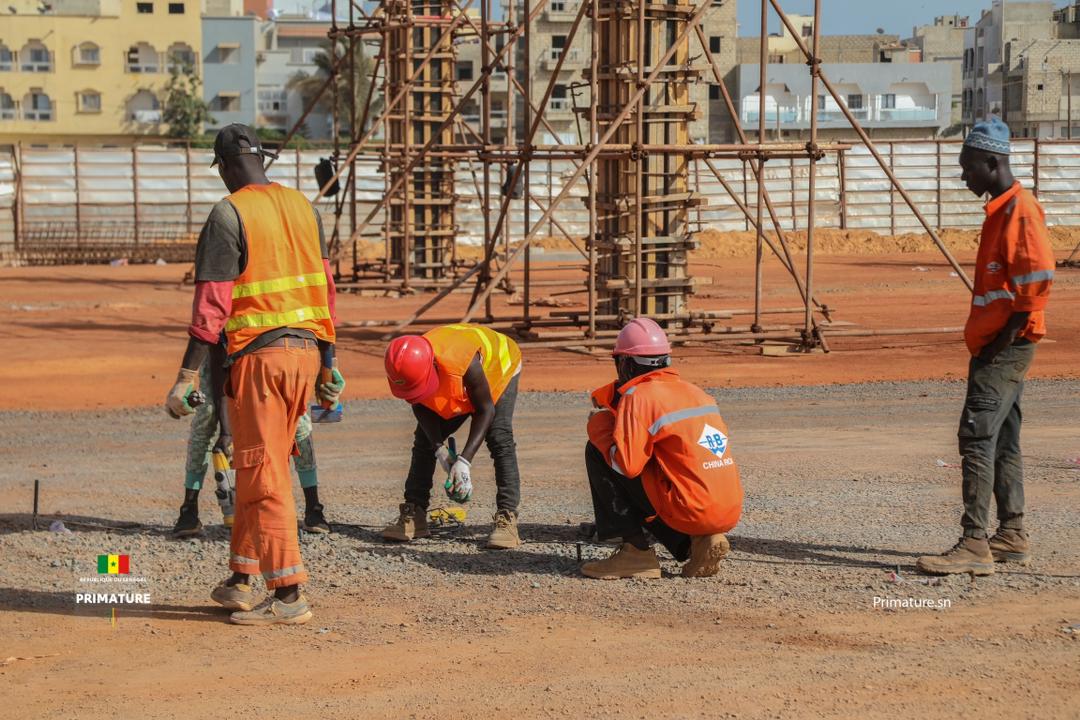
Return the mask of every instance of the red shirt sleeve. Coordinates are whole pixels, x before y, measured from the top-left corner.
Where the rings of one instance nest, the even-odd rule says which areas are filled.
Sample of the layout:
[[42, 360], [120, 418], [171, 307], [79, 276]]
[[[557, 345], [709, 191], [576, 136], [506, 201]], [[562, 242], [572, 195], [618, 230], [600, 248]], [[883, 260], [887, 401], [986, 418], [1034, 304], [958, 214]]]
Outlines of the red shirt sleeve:
[[336, 287], [334, 281], [333, 273], [330, 267], [330, 263], [327, 258], [323, 258], [324, 271], [326, 275], [327, 283], [327, 302], [330, 313], [332, 323], [337, 327], [336, 306]]
[[[231, 313], [233, 281], [196, 281], [192, 312], [192, 320], [188, 330], [190, 336], [206, 342], [215, 344], [219, 342], [220, 335]], [[333, 306], [330, 311], [333, 315]]]

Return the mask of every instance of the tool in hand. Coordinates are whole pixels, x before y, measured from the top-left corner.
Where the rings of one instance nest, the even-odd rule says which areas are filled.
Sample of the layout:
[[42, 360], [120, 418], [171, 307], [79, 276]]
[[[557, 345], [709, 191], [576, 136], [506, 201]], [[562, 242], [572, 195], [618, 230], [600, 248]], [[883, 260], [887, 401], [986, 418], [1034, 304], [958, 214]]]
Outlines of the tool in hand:
[[[334, 403], [329, 403], [325, 401], [310, 404], [310, 412], [312, 423], [329, 423], [340, 422], [343, 417], [343, 406], [340, 402]], [[334, 358], [332, 354], [332, 350], [329, 346], [322, 350], [322, 365], [319, 378], [320, 383], [332, 383], [335, 379]]]
[[[212, 452], [212, 459], [216, 487], [215, 494], [223, 516], [223, 524], [229, 528], [233, 527], [235, 516], [235, 471], [232, 467], [228, 456], [224, 448], [215, 447]], [[206, 402], [206, 395], [198, 389], [188, 394], [185, 400], [190, 407], [196, 408]]]
[[460, 503], [467, 503], [471, 497], [472, 488], [470, 468], [471, 464], [467, 459], [458, 455], [456, 448], [456, 442], [452, 436], [447, 440], [451, 469], [443, 488], [451, 500]]

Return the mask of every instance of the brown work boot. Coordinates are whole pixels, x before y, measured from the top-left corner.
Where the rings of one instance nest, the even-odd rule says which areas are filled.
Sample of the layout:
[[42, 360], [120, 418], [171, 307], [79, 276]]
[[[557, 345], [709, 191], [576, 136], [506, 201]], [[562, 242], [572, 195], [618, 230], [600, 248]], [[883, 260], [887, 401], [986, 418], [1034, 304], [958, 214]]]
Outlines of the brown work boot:
[[994, 571], [993, 563], [994, 559], [990, 552], [987, 540], [966, 537], [962, 537], [952, 549], [940, 555], [919, 557], [916, 563], [917, 569], [922, 572], [937, 575], [944, 575], [958, 573], [969, 573], [979, 576], [991, 575]]
[[995, 562], [1011, 562], [1026, 566], [1030, 559], [1030, 547], [1028, 534], [1022, 530], [1000, 528], [995, 535], [988, 540], [988, 546]]
[[730, 552], [730, 544], [724, 534], [718, 534], [695, 536], [691, 537], [691, 552], [689, 560], [682, 567], [682, 577], [712, 577], [719, 571], [719, 562]]
[[385, 540], [399, 542], [407, 542], [413, 539], [426, 538], [431, 536], [429, 528], [426, 510], [422, 509], [411, 503], [402, 503], [399, 507], [399, 516], [397, 520], [385, 528], [382, 532], [382, 536]]
[[657, 579], [661, 577], [661, 569], [655, 551], [652, 547], [642, 551], [629, 543], [623, 543], [612, 555], [603, 560], [584, 563], [581, 567], [582, 574], [588, 577], [608, 580], [630, 578]]
[[518, 532], [516, 513], [508, 510], [498, 510], [493, 517], [494, 526], [486, 545], [487, 549], [512, 549], [518, 547], [521, 543]]

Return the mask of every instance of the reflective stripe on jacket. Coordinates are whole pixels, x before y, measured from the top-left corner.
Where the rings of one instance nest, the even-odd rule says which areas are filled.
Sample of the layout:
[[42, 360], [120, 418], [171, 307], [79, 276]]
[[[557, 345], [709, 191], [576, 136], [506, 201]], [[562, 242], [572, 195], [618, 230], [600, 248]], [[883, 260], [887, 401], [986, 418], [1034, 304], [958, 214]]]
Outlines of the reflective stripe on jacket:
[[424, 335], [432, 345], [439, 381], [437, 392], [420, 403], [446, 419], [474, 413], [475, 409], [465, 389], [463, 378], [473, 358], [479, 354], [485, 376], [489, 385], [492, 401], [497, 403], [513, 377], [519, 371], [521, 363], [521, 352], [516, 343], [505, 335], [483, 326], [471, 324], [453, 324], [434, 329]]
[[233, 285], [231, 314], [225, 325], [229, 355], [237, 353], [261, 334], [274, 329], [288, 327], [312, 331], [321, 340], [334, 342], [335, 334], [328, 299], [327, 278], [318, 240], [319, 234], [313, 209], [302, 193], [273, 183], [268, 185], [249, 185], [226, 198], [236, 209], [243, 227], [247, 250], [247, 265]]
[[727, 532], [736, 525], [741, 514], [743, 495], [738, 469], [732, 456], [727, 428], [712, 397], [697, 387], [682, 380], [675, 369], [668, 368], [641, 375], [619, 388], [620, 398], [616, 406], [612, 407], [616, 386], [615, 382], [596, 390], [592, 396], [595, 404], [603, 409], [589, 418], [588, 429], [590, 441], [608, 460], [613, 470], [627, 477], [641, 477], [645, 491], [660, 518], [673, 529], [693, 535]]
[[973, 296], [965, 331], [965, 340], [971, 355], [976, 355], [1001, 332], [1014, 312], [1030, 312], [1029, 320], [1018, 336], [1037, 342], [1046, 334], [1044, 311], [1054, 276], [1055, 260], [1048, 236], [1043, 209], [1036, 199], [1016, 181], [1009, 190], [986, 204], [986, 218], [983, 225], [976, 263]]

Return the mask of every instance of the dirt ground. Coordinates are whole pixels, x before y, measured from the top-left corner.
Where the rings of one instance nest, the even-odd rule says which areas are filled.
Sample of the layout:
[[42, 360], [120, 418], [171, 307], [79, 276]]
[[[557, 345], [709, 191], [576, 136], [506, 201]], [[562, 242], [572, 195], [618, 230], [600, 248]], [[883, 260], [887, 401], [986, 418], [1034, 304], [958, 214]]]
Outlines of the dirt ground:
[[[582, 455], [588, 390], [610, 377], [609, 359], [527, 347], [516, 428], [523, 477], [522, 548], [499, 554], [480, 550], [495, 503], [490, 467], [481, 453], [468, 521], [409, 546], [387, 546], [376, 533], [395, 512], [407, 464], [410, 425], [407, 407], [386, 398], [377, 333], [357, 326], [342, 332], [342, 364], [349, 382], [345, 423], [315, 430], [322, 492], [335, 533], [301, 537], [315, 619], [303, 627], [261, 629], [232, 627], [208, 599], [209, 588], [223, 576], [227, 537], [211, 494], [202, 493], [203, 538], [176, 542], [167, 536], [180, 502], [186, 422], [169, 420], [158, 408], [182, 352], [191, 289], [179, 287], [181, 266], [0, 269], [0, 303], [10, 323], [0, 368], [0, 663], [6, 717], [208, 717], [236, 707], [265, 714], [335, 718], [641, 717], [701, 718], [852, 717], [1075, 717], [1080, 687], [1080, 447], [1078, 271], [1059, 272], [1049, 313], [1050, 337], [1040, 347], [1026, 394], [1024, 435], [1028, 516], [1036, 553], [1030, 567], [1004, 567], [988, 578], [951, 577], [929, 586], [913, 573], [916, 556], [948, 548], [958, 535], [959, 489], [955, 435], [967, 355], [956, 334], [834, 339], [830, 355], [756, 356], [747, 347], [691, 345], [678, 348], [677, 362], [688, 378], [713, 389], [729, 426], [747, 497], [743, 519], [731, 535], [733, 551], [715, 579], [683, 580], [669, 557], [662, 581], [604, 583], [577, 576], [577, 558], [603, 557], [611, 547], [578, 539], [578, 524], [591, 518]], [[818, 291], [842, 320], [864, 328], [961, 326], [968, 301], [962, 284], [931, 254], [820, 257]], [[73, 604], [101, 553], [128, 554], [154, 605], [116, 613]], [[738, 258], [695, 265], [695, 275], [706, 279], [694, 308], [746, 308], [752, 263]], [[341, 297], [338, 316], [347, 321], [404, 317], [425, 298]], [[65, 520], [72, 534], [29, 529], [33, 480], [41, 481], [41, 512]], [[766, 306], [791, 308], [795, 294], [774, 262], [766, 272]], [[438, 314], [452, 316], [468, 298], [454, 295]], [[496, 315], [521, 312], [499, 297]], [[933, 606], [883, 608], [918, 599]]]

